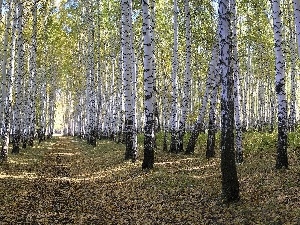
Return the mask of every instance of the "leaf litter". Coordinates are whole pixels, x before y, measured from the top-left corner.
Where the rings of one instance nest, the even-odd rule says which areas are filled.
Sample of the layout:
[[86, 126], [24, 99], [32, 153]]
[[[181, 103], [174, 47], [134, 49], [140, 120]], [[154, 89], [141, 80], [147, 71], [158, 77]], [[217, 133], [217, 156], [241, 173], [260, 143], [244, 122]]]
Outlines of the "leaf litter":
[[7, 165], [0, 165], [0, 224], [173, 224], [300, 224], [300, 191], [299, 160], [295, 153], [290, 154], [290, 170], [273, 170], [274, 159], [272, 150], [247, 152], [246, 162], [238, 166], [238, 171], [240, 183], [241, 201], [228, 205], [222, 203], [221, 190], [220, 159], [217, 157], [206, 161], [204, 153], [198, 149], [194, 155], [172, 154], [157, 149], [155, 168], [151, 171], [142, 171], [141, 166], [141, 159], [134, 164], [123, 160], [125, 146], [104, 140], [99, 141], [98, 147], [94, 148], [88, 145], [82, 140], [69, 137], [57, 137], [34, 149], [24, 150], [20, 155], [12, 156]]

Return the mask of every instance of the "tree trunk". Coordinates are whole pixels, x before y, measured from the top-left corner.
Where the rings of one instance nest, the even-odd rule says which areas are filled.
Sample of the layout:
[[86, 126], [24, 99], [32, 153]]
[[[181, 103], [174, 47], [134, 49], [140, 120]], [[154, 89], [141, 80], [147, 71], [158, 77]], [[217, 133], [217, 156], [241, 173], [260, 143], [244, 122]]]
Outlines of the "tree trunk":
[[21, 132], [21, 121], [22, 123], [21, 113], [23, 102], [23, 93], [22, 88], [23, 90], [23, 84], [22, 84], [24, 77], [24, 50], [23, 27], [23, 7], [22, 3], [18, 0], [17, 2], [16, 0], [16, 8], [18, 9], [17, 18], [17, 30], [16, 34], [18, 39], [17, 42], [17, 69], [15, 85], [16, 85], [15, 91], [14, 120], [12, 125], [13, 129], [12, 130], [12, 142], [13, 144], [12, 153], [17, 154], [18, 154], [20, 150]]
[[[12, 89], [12, 83], [14, 71], [14, 66], [15, 34], [15, 23], [11, 24], [11, 15], [13, 10], [12, 1], [8, 2], [9, 8], [7, 13], [5, 33], [4, 34], [4, 54], [2, 64], [2, 76], [3, 80], [2, 87], [3, 109], [3, 124], [2, 145], [0, 157], [0, 160], [5, 161], [7, 160], [10, 137], [11, 122], [10, 117], [11, 119], [11, 111]], [[8, 46], [9, 40], [9, 31], [11, 28], [12, 25], [12, 44]], [[8, 59], [8, 52], [10, 52], [10, 56]]]
[[199, 134], [203, 128], [203, 123], [205, 114], [207, 107], [208, 99], [210, 95], [211, 89], [213, 87], [214, 77], [214, 73], [215, 71], [218, 58], [218, 47], [219, 46], [215, 45], [212, 50], [212, 57], [210, 63], [209, 69], [206, 82], [205, 92], [203, 97], [202, 100], [201, 108], [200, 108], [197, 120], [194, 126], [190, 137], [186, 148], [185, 154], [193, 154]]
[[242, 137], [242, 126], [240, 116], [240, 92], [239, 71], [238, 50], [237, 42], [236, 23], [236, 1], [234, 0], [230, 0], [230, 7], [232, 19], [232, 49], [233, 53], [232, 62], [233, 69], [234, 85], [234, 114], [236, 133], [235, 141], [236, 151], [236, 160], [239, 164], [243, 162], [243, 158]]
[[149, 0], [144, 0], [142, 5], [143, 13], [143, 26], [144, 48], [144, 78], [145, 100], [145, 119], [144, 142], [144, 157], [142, 165], [142, 169], [152, 169], [154, 164], [154, 148], [153, 144], [154, 134], [154, 88], [153, 65], [153, 45], [152, 32], [153, 32], [150, 19]]
[[[217, 71], [217, 61], [214, 60], [212, 63], [215, 63], [211, 66], [213, 66], [213, 77], [214, 75], [213, 81], [212, 90], [210, 98], [209, 120], [208, 125], [208, 132], [207, 143], [206, 154], [206, 158], [210, 158], [215, 156], [215, 146], [216, 122], [216, 106], [217, 102], [218, 88], [220, 84], [220, 79], [219, 75]], [[213, 56], [217, 58], [218, 55], [216, 50], [215, 56]], [[217, 44], [214, 48], [217, 50], [218, 45]]]
[[280, 5], [280, 0], [272, 0], [273, 19], [274, 39], [275, 44], [276, 64], [276, 79], [275, 88], [277, 96], [278, 106], [278, 130], [277, 149], [276, 168], [279, 169], [284, 168], [282, 167], [288, 168], [287, 145], [287, 105], [285, 89], [285, 80], [284, 71], [285, 63], [283, 54], [282, 43], [282, 24], [280, 14], [281, 14]]
[[29, 83], [28, 104], [29, 112], [27, 128], [28, 130], [28, 145], [32, 147], [34, 144], [34, 138], [36, 130], [35, 131], [36, 121], [36, 101], [35, 99], [37, 95], [36, 81], [37, 75], [37, 71], [36, 66], [37, 68], [37, 61], [36, 63], [37, 57], [37, 6], [38, 0], [34, 0], [33, 11], [32, 10], [33, 21], [32, 28], [31, 43], [31, 47], [29, 63]]
[[132, 158], [136, 156], [134, 148], [135, 146], [134, 140], [135, 142], [134, 133], [134, 121], [135, 119], [133, 115], [134, 111], [132, 103], [132, 87], [131, 85], [133, 80], [132, 73], [133, 70], [132, 65], [133, 65], [132, 60], [133, 60], [132, 53], [131, 27], [132, 25], [130, 24], [131, 20], [131, 4], [132, 6], [131, 0], [121, 0], [122, 14], [122, 56], [123, 62], [122, 66], [123, 88], [125, 100], [125, 129], [124, 127], [126, 145], [125, 156], [125, 160], [134, 159]]
[[300, 57], [300, 1], [298, 0], [293, 0], [294, 16], [296, 31], [297, 36], [298, 50], [298, 57]]
[[188, 111], [190, 104], [191, 98], [190, 100], [191, 82], [191, 33], [190, 18], [191, 18], [189, 5], [189, 1], [185, 0], [185, 8], [186, 28], [186, 66], [184, 82], [184, 91], [183, 98], [182, 102], [183, 102], [181, 119], [179, 123], [178, 140], [178, 149], [179, 151], [183, 151], [183, 139], [185, 134], [186, 122]]
[[219, 0], [219, 22], [220, 28], [219, 32], [220, 64], [220, 73], [222, 86], [221, 103], [221, 117], [222, 121], [221, 130], [221, 161], [222, 183], [222, 196], [225, 202], [231, 202], [239, 200], [239, 185], [235, 161], [234, 144], [234, 112], [233, 89], [233, 72], [230, 67], [231, 63], [231, 50], [230, 25], [230, 17], [229, 0]]
[[177, 82], [178, 62], [178, 16], [179, 12], [177, 4], [177, 0], [174, 0], [174, 6], [173, 10], [174, 16], [174, 41], [173, 52], [172, 73], [171, 81], [172, 83], [172, 103], [171, 116], [170, 123], [171, 127], [170, 131], [171, 135], [170, 152], [174, 153], [178, 153], [178, 147], [177, 143], [178, 133], [178, 113], [177, 102], [178, 104], [177, 89]]
[[[292, 132], [294, 132], [296, 127], [296, 91], [297, 87], [296, 74], [296, 53], [295, 44], [296, 46], [295, 39], [295, 33], [293, 29], [291, 23], [290, 25], [290, 38], [289, 45], [291, 53], [291, 76], [290, 80], [291, 78], [290, 100], [290, 104], [289, 123], [288, 121], [289, 126], [289, 130]], [[299, 15], [300, 17], [300, 12]]]

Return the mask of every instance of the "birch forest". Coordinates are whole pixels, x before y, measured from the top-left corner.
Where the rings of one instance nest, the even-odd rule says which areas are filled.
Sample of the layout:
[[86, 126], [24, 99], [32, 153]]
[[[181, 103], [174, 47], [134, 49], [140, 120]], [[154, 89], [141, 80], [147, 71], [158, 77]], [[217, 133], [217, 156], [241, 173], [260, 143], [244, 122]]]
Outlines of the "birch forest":
[[211, 224], [300, 224], [300, 4], [300, 0], [48, 0], [0, 0], [0, 80], [0, 224]]

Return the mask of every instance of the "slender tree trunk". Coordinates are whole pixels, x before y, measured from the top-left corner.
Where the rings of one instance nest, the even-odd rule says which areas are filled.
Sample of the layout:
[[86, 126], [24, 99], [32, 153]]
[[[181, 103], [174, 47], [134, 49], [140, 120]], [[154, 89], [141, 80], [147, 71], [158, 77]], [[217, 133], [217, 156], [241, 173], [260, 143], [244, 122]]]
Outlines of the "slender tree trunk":
[[31, 47], [29, 63], [29, 87], [28, 100], [29, 114], [27, 128], [29, 132], [28, 133], [29, 137], [28, 141], [28, 145], [32, 147], [34, 144], [34, 138], [36, 130], [35, 128], [36, 124], [36, 102], [37, 90], [36, 85], [37, 71], [36, 67], [37, 67], [37, 35], [37, 8], [38, 0], [34, 0], [33, 11], [32, 10], [33, 21], [32, 28], [31, 43]]
[[282, 167], [288, 168], [287, 145], [287, 105], [285, 89], [285, 80], [284, 71], [285, 63], [283, 54], [282, 43], [282, 28], [280, 4], [280, 0], [272, 0], [273, 19], [274, 39], [275, 44], [276, 64], [276, 79], [275, 88], [277, 96], [278, 106], [278, 132], [277, 149], [276, 168], [279, 169], [284, 168]]
[[236, 153], [236, 160], [239, 164], [243, 162], [243, 158], [242, 137], [242, 126], [240, 116], [240, 84], [239, 71], [238, 50], [237, 42], [236, 23], [236, 1], [234, 0], [230, 0], [230, 5], [232, 20], [232, 51], [233, 55], [232, 60], [233, 71], [234, 81], [234, 113], [235, 123], [236, 135], [235, 139]]
[[[13, 9], [13, 5], [11, 0], [8, 4], [9, 4], [9, 8], [7, 14], [6, 23], [6, 27], [4, 35], [4, 54], [2, 64], [2, 73], [3, 81], [2, 86], [3, 108], [4, 114], [2, 142], [2, 146], [1, 151], [0, 158], [2, 161], [6, 161], [8, 156], [8, 147], [10, 139], [11, 121], [11, 109], [12, 91], [12, 87], [14, 71], [14, 65], [15, 43], [15, 31], [14, 26], [15, 28], [15, 23], [11, 24], [11, 16]], [[9, 31], [11, 28], [12, 24], [12, 41], [10, 46], [8, 45], [9, 41]], [[10, 55], [9, 59], [7, 54], [10, 50]], [[14, 16], [13, 19], [15, 22]]]
[[177, 106], [178, 102], [177, 85], [178, 60], [178, 16], [179, 12], [178, 9], [177, 0], [174, 0], [174, 26], [174, 39], [173, 54], [172, 71], [172, 75], [171, 79], [172, 83], [172, 103], [171, 116], [170, 123], [171, 127], [170, 131], [171, 135], [170, 152], [174, 153], [178, 153], [177, 138], [178, 140], [178, 124], [177, 126], [178, 120], [178, 110]]
[[136, 117], [137, 111], [136, 107], [137, 89], [137, 65], [135, 53], [134, 48], [134, 35], [133, 31], [132, 14], [132, 1], [130, 1], [129, 10], [130, 11], [129, 18], [130, 39], [130, 44], [131, 52], [130, 50], [131, 66], [132, 71], [131, 74], [132, 84], [131, 105], [131, 112], [130, 112], [132, 119], [132, 129], [131, 127], [132, 133], [132, 140], [131, 158], [132, 162], [136, 161], [138, 156], [137, 141], [137, 115]]
[[[168, 122], [167, 115], [168, 105], [167, 98], [164, 97], [162, 100], [162, 109], [163, 127], [163, 133], [164, 131], [163, 140], [163, 151], [168, 151], [167, 139], [168, 127]], [[164, 79], [163, 82], [163, 96], [166, 96], [167, 94], [167, 88], [166, 79]], [[165, 73], [162, 74], [165, 75]]]
[[133, 137], [134, 122], [133, 111], [134, 113], [132, 102], [132, 89], [131, 85], [133, 77], [132, 76], [132, 64], [131, 60], [133, 60], [132, 53], [132, 45], [131, 47], [132, 42], [130, 38], [131, 36], [130, 29], [131, 23], [130, 25], [131, 18], [130, 20], [131, 14], [131, 0], [121, 0], [122, 14], [122, 50], [123, 64], [123, 68], [122, 72], [123, 80], [125, 103], [125, 138], [126, 142], [125, 159], [127, 160], [132, 159], [133, 155], [133, 150], [134, 146]]
[[142, 6], [143, 12], [143, 26], [144, 48], [144, 78], [145, 100], [145, 113], [144, 148], [144, 157], [142, 165], [142, 169], [152, 169], [154, 164], [154, 148], [153, 144], [154, 132], [154, 88], [153, 65], [153, 41], [151, 37], [152, 35], [151, 17], [149, 7], [149, 0], [143, 0]]
[[22, 84], [24, 77], [24, 50], [23, 27], [23, 4], [18, 0], [17, 2], [16, 0], [17, 16], [17, 33], [16, 31], [17, 39], [17, 67], [16, 80], [15, 85], [16, 85], [14, 112], [14, 119], [12, 133], [12, 140], [13, 144], [12, 153], [17, 154], [18, 154], [20, 149], [21, 133], [21, 125], [22, 121], [21, 114], [23, 98]]
[[300, 0], [293, 0], [294, 16], [296, 31], [297, 36], [298, 50], [298, 57], [300, 57]]
[[226, 202], [231, 202], [239, 200], [239, 185], [235, 161], [234, 144], [234, 111], [233, 88], [233, 72], [230, 67], [231, 63], [231, 50], [230, 27], [230, 17], [229, 0], [220, 0], [219, 3], [219, 34], [220, 40], [219, 38], [220, 46], [219, 44], [220, 52], [220, 73], [222, 86], [221, 103], [222, 126], [221, 129], [221, 161], [222, 183], [222, 196]]
[[[296, 53], [295, 44], [296, 46], [295, 39], [295, 33], [292, 27], [292, 25], [290, 25], [290, 41], [289, 45], [291, 53], [291, 78], [290, 100], [290, 104], [289, 123], [289, 130], [292, 132], [294, 132], [296, 127], [296, 92], [297, 88], [296, 73]], [[299, 15], [300, 17], [300, 12]]]
[[185, 154], [193, 154], [196, 144], [199, 135], [203, 127], [204, 116], [207, 108], [208, 99], [210, 95], [211, 89], [213, 87], [214, 77], [214, 73], [215, 71], [218, 58], [218, 47], [216, 44], [213, 48], [212, 53], [212, 57], [210, 63], [209, 69], [206, 82], [205, 92], [203, 97], [202, 100], [201, 108], [200, 108], [197, 120], [194, 126], [190, 137], [186, 148]]
[[49, 98], [48, 111], [48, 138], [52, 138], [54, 131], [54, 126], [55, 120], [54, 122], [55, 117], [55, 113], [56, 91], [55, 82], [56, 72], [54, 69], [51, 79], [51, 85], [48, 100]]
[[[158, 104], [157, 93], [158, 87], [156, 69], [156, 61], [155, 63], [156, 55], [156, 49], [155, 42], [153, 41], [152, 45], [153, 47], [152, 69], [154, 82], [154, 91], [153, 95], [154, 99], [154, 135], [153, 144], [154, 148], [157, 148], [156, 137], [157, 135], [155, 134], [161, 130], [160, 125], [160, 121]], [[155, 0], [151, 0], [151, 17], [152, 37], [150, 37], [154, 40], [155, 40], [155, 27], [156, 23], [155, 12]]]
[[[101, 63], [101, 55], [100, 51], [101, 45], [101, 28], [100, 24], [101, 24], [100, 16], [101, 14], [100, 1], [97, 1], [97, 11], [98, 9], [97, 16], [96, 27], [95, 31], [95, 35], [96, 41], [95, 39], [96, 45], [96, 49], [98, 50], [96, 53], [95, 65], [96, 69], [96, 80], [97, 84], [96, 91], [96, 122], [95, 120], [96, 125], [95, 130], [96, 128], [96, 137], [99, 138], [101, 137], [101, 132], [102, 132], [100, 124], [101, 124], [102, 118], [102, 105], [103, 101], [102, 90], [102, 85], [101, 68], [102, 70]], [[112, 56], [116, 58], [116, 55]]]
[[191, 99], [190, 100], [191, 82], [191, 33], [190, 18], [191, 18], [189, 5], [189, 1], [185, 0], [185, 7], [186, 27], [186, 66], [184, 82], [184, 90], [183, 99], [182, 114], [181, 119], [179, 123], [178, 142], [178, 149], [179, 151], [183, 151], [183, 140], [185, 132], [186, 125], [186, 121], [189, 107], [190, 107], [190, 103]]
[[85, 7], [87, 31], [87, 37], [88, 37], [87, 41], [86, 58], [87, 58], [86, 65], [86, 80], [87, 110], [87, 142], [93, 146], [96, 147], [96, 116], [95, 93], [94, 89], [95, 85], [95, 77], [94, 42], [94, 21], [92, 15], [93, 11], [91, 2], [87, 2]]
[[[216, 106], [217, 102], [218, 88], [220, 84], [220, 78], [217, 69], [217, 61], [213, 59], [212, 63], [214, 64], [210, 65], [214, 68], [212, 72], [214, 77], [213, 79], [212, 90], [210, 98], [209, 120], [208, 125], [208, 132], [207, 143], [206, 154], [206, 158], [210, 158], [215, 156], [215, 146], [216, 122]], [[218, 46], [217, 44], [214, 48], [215, 50], [214, 55], [213, 57], [217, 58], [218, 56], [218, 52], [217, 50]]]

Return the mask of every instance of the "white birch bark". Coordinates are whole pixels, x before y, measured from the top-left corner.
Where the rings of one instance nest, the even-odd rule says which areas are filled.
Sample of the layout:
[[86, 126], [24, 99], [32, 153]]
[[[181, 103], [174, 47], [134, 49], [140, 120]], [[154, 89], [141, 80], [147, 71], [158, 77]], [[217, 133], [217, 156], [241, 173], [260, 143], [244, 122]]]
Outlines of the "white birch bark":
[[[39, 71], [39, 111], [38, 124], [38, 128], [37, 130], [39, 143], [40, 143], [45, 140], [46, 119], [46, 108], [47, 108], [46, 104], [47, 100], [46, 87], [47, 83], [46, 74], [46, 65], [43, 65], [43, 66]], [[46, 52], [44, 52], [45, 56], [46, 58]]]
[[55, 81], [57, 76], [56, 75], [56, 69], [54, 66], [53, 71], [51, 78], [48, 97], [49, 104], [48, 105], [48, 124], [47, 128], [48, 138], [52, 138], [52, 136], [54, 132], [55, 114], [56, 98], [56, 86]]
[[98, 28], [96, 38], [97, 36], [96, 43], [96, 47], [98, 50], [96, 56], [96, 69], [97, 87], [97, 118], [96, 122], [97, 126], [96, 128], [97, 132], [97, 136], [100, 137], [102, 131], [100, 127], [101, 127], [102, 119], [102, 107], [103, 101], [102, 84], [101, 67], [100, 48], [101, 41], [100, 36], [100, 21], [98, 21]]
[[296, 33], [298, 46], [298, 57], [300, 57], [300, 0], [293, 0], [294, 17], [295, 25], [296, 29]]
[[132, 14], [132, 0], [131, 0], [129, 6], [129, 13], [130, 11], [129, 18], [130, 39], [130, 43], [131, 53], [130, 51], [131, 57], [132, 80], [131, 107], [131, 112], [130, 112], [132, 119], [132, 129], [131, 127], [132, 133], [132, 150], [131, 157], [133, 162], [135, 162], [138, 156], [137, 147], [137, 115], [136, 117], [137, 111], [136, 103], [137, 95], [137, 65], [135, 53], [134, 48], [134, 35], [133, 31]]
[[[15, 45], [15, 19], [16, 15], [13, 16], [13, 24], [11, 24], [11, 16], [13, 9], [13, 1], [8, 2], [9, 6], [6, 21], [6, 25], [4, 37], [4, 55], [2, 63], [2, 75], [3, 81], [2, 85], [3, 107], [4, 114], [2, 142], [2, 145], [0, 159], [6, 162], [8, 155], [8, 151], [10, 138], [11, 122], [11, 110], [12, 92], [12, 88], [14, 72], [14, 67]], [[11, 40], [11, 44], [9, 46], [9, 38], [11, 26], [12, 26]], [[6, 54], [10, 51], [10, 55]]]
[[234, 114], [233, 81], [231, 65], [231, 50], [230, 24], [230, 17], [229, 0], [220, 0], [218, 14], [219, 12], [219, 48], [220, 52], [219, 63], [220, 72], [222, 88], [221, 95], [221, 117], [222, 121], [221, 134], [221, 161], [222, 183], [222, 196], [226, 202], [230, 202], [239, 200], [239, 184], [237, 176], [236, 166], [235, 162], [234, 145]]
[[237, 12], [236, 5], [236, 1], [234, 0], [230, 0], [231, 21], [232, 27], [232, 55], [233, 53], [232, 60], [233, 71], [234, 83], [234, 112], [235, 124], [236, 134], [235, 138], [236, 154], [236, 160], [239, 164], [243, 162], [243, 157], [242, 136], [242, 126], [240, 116], [240, 85], [239, 68], [237, 38], [236, 23], [237, 25], [237, 15], [236, 17]]
[[24, 76], [24, 49], [23, 26], [23, 5], [20, 0], [15, 1], [17, 13], [17, 25], [16, 29], [17, 45], [17, 66], [15, 84], [15, 103], [13, 108], [14, 110], [14, 120], [12, 124], [12, 138], [13, 146], [12, 153], [16, 153], [15, 154], [19, 153], [19, 149], [20, 149], [19, 145], [21, 140], [21, 123], [22, 123], [21, 119], [21, 114], [23, 98], [22, 85], [23, 80]]
[[287, 103], [285, 89], [285, 80], [284, 71], [285, 63], [282, 46], [282, 24], [281, 19], [280, 0], [272, 0], [273, 25], [274, 35], [275, 49], [274, 47], [276, 58], [276, 77], [275, 88], [277, 96], [278, 112], [277, 116], [278, 118], [278, 132], [277, 149], [276, 168], [279, 169], [284, 167], [286, 168], [288, 167], [287, 148]]
[[133, 140], [133, 129], [134, 119], [133, 115], [132, 94], [132, 88], [131, 83], [133, 82], [132, 71], [133, 71], [132, 64], [133, 66], [132, 59], [133, 61], [132, 53], [131, 27], [131, 5], [132, 5], [131, 0], [121, 0], [122, 16], [122, 62], [123, 60], [122, 68], [122, 72], [125, 103], [125, 136], [126, 144], [125, 159], [132, 159], [134, 162], [136, 154], [133, 154], [134, 148], [133, 150], [134, 145]]
[[290, 101], [289, 120], [289, 129], [292, 133], [293, 132], [295, 131], [296, 123], [296, 98], [297, 83], [296, 76], [296, 52], [295, 45], [296, 47], [295, 38], [295, 33], [292, 28], [291, 26], [290, 29], [290, 35], [289, 46], [291, 53], [291, 72], [290, 76], [291, 83], [290, 88]]
[[250, 46], [248, 43], [247, 50], [247, 56], [248, 54], [247, 61], [247, 66], [246, 73], [244, 77], [243, 87], [244, 85], [243, 92], [243, 97], [242, 112], [243, 118], [242, 127], [243, 131], [247, 131], [247, 130], [249, 126], [249, 107], [249, 103], [248, 99], [250, 94], [249, 79], [250, 81], [251, 72], [252, 60], [251, 55]]
[[144, 105], [145, 113], [144, 148], [144, 157], [142, 165], [142, 169], [152, 169], [154, 162], [154, 148], [153, 144], [154, 134], [154, 87], [153, 64], [153, 41], [151, 37], [152, 29], [151, 23], [151, 19], [149, 7], [149, 0], [143, 0], [142, 8], [143, 10], [143, 26], [144, 48], [144, 84], [145, 100]]
[[172, 72], [171, 80], [172, 84], [172, 100], [171, 113], [170, 124], [171, 128], [170, 131], [171, 135], [170, 152], [177, 153], [178, 153], [177, 139], [178, 139], [177, 135], [178, 129], [178, 106], [177, 108], [178, 102], [177, 84], [178, 62], [178, 17], [179, 11], [177, 3], [177, 0], [174, 0], [173, 14], [173, 18], [174, 40], [173, 51]]
[[[209, 118], [208, 127], [207, 147], [206, 152], [206, 158], [210, 158], [215, 156], [215, 144], [216, 124], [216, 111], [218, 92], [218, 88], [220, 85], [220, 77], [218, 73], [218, 69], [217, 60], [213, 60], [211, 65], [212, 69], [212, 74], [213, 80], [211, 93], [210, 98]], [[213, 52], [213, 57], [218, 58], [218, 45], [214, 45], [215, 52]]]
[[201, 101], [201, 107], [200, 107], [198, 116], [193, 128], [192, 133], [189, 139], [185, 153], [190, 154], [194, 153], [196, 142], [200, 132], [203, 128], [204, 119], [205, 113], [207, 109], [207, 105], [211, 90], [213, 86], [214, 80], [214, 72], [216, 68], [218, 61], [218, 45], [215, 45], [212, 50], [212, 57], [210, 63], [207, 77], [206, 82], [205, 91]]
[[91, 2], [85, 2], [85, 12], [86, 32], [87, 36], [86, 45], [86, 90], [87, 106], [86, 110], [87, 116], [87, 139], [88, 143], [95, 147], [96, 145], [96, 125], [95, 121], [96, 115], [95, 94], [94, 90], [95, 84], [95, 71], [94, 48], [94, 34], [95, 30], [94, 28], [93, 11]]
[[30, 53], [29, 66], [29, 88], [28, 92], [27, 99], [29, 110], [29, 115], [26, 127], [27, 127], [29, 136], [28, 138], [28, 142], [29, 146], [33, 146], [34, 142], [34, 137], [36, 129], [35, 127], [36, 125], [36, 103], [35, 99], [37, 95], [36, 78], [37, 80], [37, 6], [38, 0], [34, 0], [33, 5], [32, 15], [33, 19], [32, 24], [31, 45]]
[[185, 29], [186, 33], [185, 32], [186, 40], [186, 53], [185, 72], [184, 85], [183, 90], [182, 111], [182, 115], [179, 123], [179, 127], [178, 144], [179, 151], [183, 151], [183, 139], [185, 132], [186, 126], [186, 122], [188, 111], [190, 107], [191, 97], [190, 99], [191, 89], [191, 43], [192, 45], [191, 38], [191, 28], [190, 21], [191, 17], [190, 12], [189, 1], [185, 0], [185, 13], [186, 25]]

